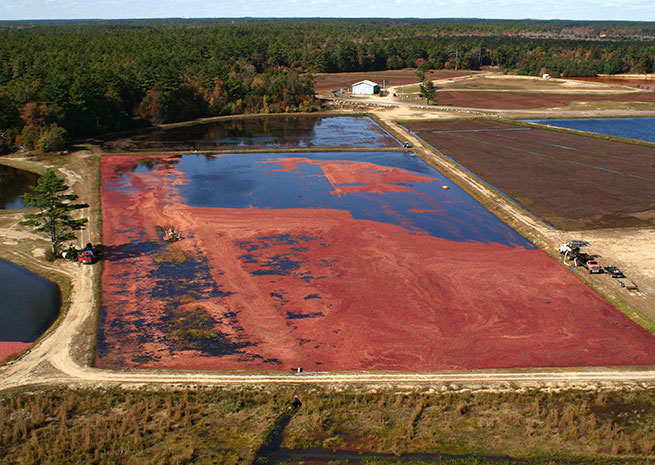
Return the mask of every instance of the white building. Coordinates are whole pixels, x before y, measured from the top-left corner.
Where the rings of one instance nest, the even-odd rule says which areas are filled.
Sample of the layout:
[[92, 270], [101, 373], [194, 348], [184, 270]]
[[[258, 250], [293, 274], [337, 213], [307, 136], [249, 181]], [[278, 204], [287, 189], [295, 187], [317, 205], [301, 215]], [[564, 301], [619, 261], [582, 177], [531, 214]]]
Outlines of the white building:
[[380, 88], [378, 84], [368, 80], [363, 80], [352, 85], [352, 95], [372, 95], [380, 92]]

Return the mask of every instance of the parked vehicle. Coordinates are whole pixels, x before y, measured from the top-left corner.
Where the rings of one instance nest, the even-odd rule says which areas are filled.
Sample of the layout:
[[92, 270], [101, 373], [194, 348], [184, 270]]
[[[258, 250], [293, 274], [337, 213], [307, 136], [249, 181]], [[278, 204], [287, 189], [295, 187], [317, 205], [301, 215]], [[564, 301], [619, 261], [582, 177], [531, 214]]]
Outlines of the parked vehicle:
[[590, 259], [585, 262], [584, 266], [586, 267], [590, 274], [595, 274], [602, 273], [603, 269], [596, 260], [592, 259]]
[[621, 271], [618, 267], [611, 265], [606, 267], [605, 266], [605, 271], [613, 278], [625, 278], [624, 274]]
[[95, 256], [94, 255], [93, 248], [91, 243], [88, 243], [85, 248], [78, 255], [78, 262], [85, 264], [90, 264], [94, 263]]

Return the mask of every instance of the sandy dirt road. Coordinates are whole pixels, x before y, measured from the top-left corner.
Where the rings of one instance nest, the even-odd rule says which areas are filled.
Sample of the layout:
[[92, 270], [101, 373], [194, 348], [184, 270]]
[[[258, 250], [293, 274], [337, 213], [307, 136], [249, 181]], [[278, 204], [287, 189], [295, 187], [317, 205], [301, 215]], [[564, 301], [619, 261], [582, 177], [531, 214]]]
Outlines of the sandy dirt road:
[[[19, 263], [31, 262], [35, 266], [66, 275], [71, 279], [72, 288], [69, 307], [59, 324], [22, 356], [0, 367], [0, 390], [48, 384], [91, 387], [116, 385], [131, 387], [155, 384], [169, 386], [222, 385], [313, 384], [332, 386], [347, 384], [379, 386], [427, 386], [443, 390], [469, 389], [576, 388], [594, 388], [606, 386], [655, 387], [655, 367], [583, 368], [553, 369], [489, 370], [462, 372], [317, 372], [295, 373], [273, 372], [118, 371], [96, 369], [78, 361], [74, 354], [79, 351], [77, 336], [94, 323], [94, 313], [97, 309], [94, 273], [99, 273], [98, 267], [85, 267], [70, 263], [48, 264], [31, 253], [12, 249], [12, 244], [22, 240], [33, 239], [33, 235], [26, 230], [11, 224], [0, 228], [0, 248], [4, 240], [3, 256]], [[494, 211], [518, 230], [526, 233], [540, 248], [552, 252], [559, 243], [575, 238], [585, 238], [598, 245], [599, 253], [613, 258], [628, 271], [638, 270], [641, 289], [636, 302], [655, 302], [655, 271], [652, 266], [655, 232], [649, 230], [584, 232], [584, 237], [575, 233], [554, 230], [516, 205], [464, 170], [446, 160], [396, 123], [398, 119], [434, 118], [438, 114], [426, 109], [403, 106], [392, 109], [374, 110], [375, 114], [415, 148], [417, 153], [479, 198], [485, 198], [495, 206]], [[83, 181], [85, 173], [66, 171], [69, 183], [81, 194], [93, 187]], [[95, 221], [90, 221], [90, 227], [81, 239], [82, 243], [99, 237]], [[96, 215], [99, 210], [97, 202], [88, 201], [91, 206], [86, 216]], [[72, 154], [71, 158], [88, 156], [84, 154]]]

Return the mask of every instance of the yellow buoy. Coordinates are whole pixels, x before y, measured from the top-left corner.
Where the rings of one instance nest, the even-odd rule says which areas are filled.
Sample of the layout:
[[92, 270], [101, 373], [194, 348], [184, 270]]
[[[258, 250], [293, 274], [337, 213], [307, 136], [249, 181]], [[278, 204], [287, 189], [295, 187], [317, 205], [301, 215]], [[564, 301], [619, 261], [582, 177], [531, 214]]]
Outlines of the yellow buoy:
[[450, 189], [450, 186], [446, 185], [444, 185], [443, 184], [442, 189], [446, 190]]

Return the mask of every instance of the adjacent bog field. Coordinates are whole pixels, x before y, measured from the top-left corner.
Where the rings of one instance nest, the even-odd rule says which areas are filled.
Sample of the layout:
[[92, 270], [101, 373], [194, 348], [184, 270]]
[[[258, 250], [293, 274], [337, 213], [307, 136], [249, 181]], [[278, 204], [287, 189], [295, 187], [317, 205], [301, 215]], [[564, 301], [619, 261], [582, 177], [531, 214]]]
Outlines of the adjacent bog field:
[[546, 130], [488, 121], [461, 121], [412, 123], [405, 126], [444, 154], [464, 166], [483, 179], [519, 202], [539, 216], [560, 228], [570, 230], [655, 225], [655, 149], [653, 148]]

